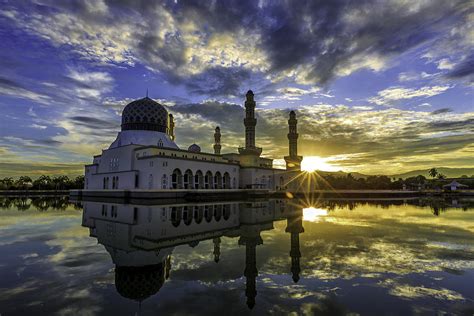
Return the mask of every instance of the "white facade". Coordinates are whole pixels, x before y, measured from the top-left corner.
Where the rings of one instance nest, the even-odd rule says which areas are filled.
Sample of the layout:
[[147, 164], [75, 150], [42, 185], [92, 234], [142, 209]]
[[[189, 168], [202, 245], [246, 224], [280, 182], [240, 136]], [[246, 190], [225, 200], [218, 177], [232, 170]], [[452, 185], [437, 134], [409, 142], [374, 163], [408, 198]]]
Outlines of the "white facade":
[[[290, 176], [285, 170], [272, 168], [272, 159], [260, 157], [261, 148], [253, 147], [238, 148], [240, 153], [220, 154], [220, 133], [214, 148], [218, 154], [202, 153], [199, 146], [195, 144], [191, 145], [187, 150], [180, 149], [174, 141], [174, 123], [172, 115], [167, 113], [165, 108], [149, 98], [144, 98], [133, 102], [126, 106], [123, 112], [122, 123], [122, 129], [113, 143], [99, 155], [94, 156], [93, 163], [85, 166], [85, 190], [158, 190], [181, 189], [245, 189], [249, 188], [258, 189], [281, 190], [288, 188]], [[256, 119], [247, 117], [245, 122], [255, 124]], [[255, 137], [254, 132], [245, 137], [248, 143], [250, 138]], [[246, 114], [253, 115], [253, 111]], [[252, 147], [255, 142], [250, 142]]]

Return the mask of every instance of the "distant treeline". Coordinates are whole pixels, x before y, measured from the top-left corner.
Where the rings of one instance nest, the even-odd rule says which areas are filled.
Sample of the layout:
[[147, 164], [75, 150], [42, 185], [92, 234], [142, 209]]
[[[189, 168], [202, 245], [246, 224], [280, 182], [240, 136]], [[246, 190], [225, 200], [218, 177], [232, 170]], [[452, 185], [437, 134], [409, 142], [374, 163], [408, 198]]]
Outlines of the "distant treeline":
[[5, 209], [9, 210], [13, 207], [20, 211], [26, 211], [31, 208], [41, 212], [50, 210], [65, 210], [71, 207], [77, 210], [82, 210], [82, 204], [78, 202], [71, 202], [67, 196], [55, 197], [42, 196], [40, 197], [0, 197], [0, 209]]
[[[420, 199], [396, 200], [323, 200], [317, 199], [310, 204], [304, 205], [308, 202], [306, 198], [300, 206], [301, 208], [308, 207], [313, 207], [326, 209], [330, 212], [336, 211], [340, 208], [345, 208], [352, 210], [362, 206], [369, 205], [376, 206], [385, 209], [387, 209], [394, 205], [410, 205], [422, 207], [429, 207], [434, 215], [438, 216], [445, 212], [451, 208], [457, 208], [465, 211], [472, 210], [474, 206], [474, 201], [468, 200], [460, 200], [449, 198], [418, 198]], [[82, 203], [78, 202], [71, 202], [67, 196], [53, 197], [48, 196], [32, 197], [0, 197], [0, 210], [4, 209], [9, 210], [14, 208], [20, 211], [34, 210], [42, 212], [50, 210], [64, 210], [72, 208], [78, 210], [82, 210]]]
[[[304, 181], [308, 181], [315, 182], [317, 186], [311, 185], [317, 189], [328, 190], [334, 189], [365, 190], [397, 190], [442, 189], [443, 185], [448, 184], [451, 180], [440, 177], [429, 179], [421, 175], [404, 179], [396, 179], [385, 176], [372, 176], [356, 178], [349, 173], [345, 176], [337, 176], [329, 174], [319, 176], [316, 172], [310, 176], [306, 177], [302, 184], [305, 185]], [[78, 176], [73, 179], [66, 176], [60, 176], [52, 177], [43, 175], [34, 180], [27, 176], [22, 176], [15, 180], [10, 177], [0, 179], [0, 190], [58, 190], [81, 189], [84, 187], [84, 176]], [[468, 186], [467, 189], [474, 189], [474, 177], [468, 178], [467, 177], [457, 181], [460, 183]]]
[[78, 176], [72, 179], [67, 176], [58, 176], [52, 177], [43, 175], [34, 180], [28, 176], [21, 176], [15, 180], [11, 177], [7, 177], [0, 180], [0, 190], [58, 190], [81, 189], [84, 187], [84, 176]]
[[[350, 173], [345, 176], [334, 176], [330, 174], [321, 176], [316, 175], [308, 181], [316, 181], [317, 185], [315, 185], [321, 189], [335, 189], [358, 190], [362, 190], [366, 189], [371, 190], [408, 190], [431, 189], [435, 190], [440, 189], [445, 185], [451, 182], [451, 180], [440, 178], [427, 179], [427, 178], [421, 175], [404, 179], [394, 179], [387, 176], [369, 176], [365, 178], [355, 178]], [[469, 187], [466, 189], [474, 189], [474, 178], [468, 178], [457, 181]]]

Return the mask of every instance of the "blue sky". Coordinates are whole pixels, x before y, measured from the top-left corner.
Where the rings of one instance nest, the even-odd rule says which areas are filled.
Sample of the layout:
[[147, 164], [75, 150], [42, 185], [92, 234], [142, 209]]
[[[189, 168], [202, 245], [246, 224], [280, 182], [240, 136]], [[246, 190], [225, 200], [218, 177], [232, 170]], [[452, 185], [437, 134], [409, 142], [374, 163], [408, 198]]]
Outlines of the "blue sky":
[[318, 156], [337, 169], [370, 173], [395, 173], [419, 168], [440, 167], [473, 167], [474, 139], [473, 85], [474, 79], [474, 5], [469, 1], [297, 1], [164, 1], [0, 1], [0, 175], [55, 173], [78, 174], [82, 172], [82, 165], [110, 144], [120, 127], [120, 110], [131, 100], [143, 97], [148, 89], [149, 96], [166, 105], [177, 120], [177, 144], [184, 148], [196, 141], [204, 150], [211, 151], [213, 127], [221, 126], [225, 153], [243, 144], [242, 106], [247, 89], [255, 91], [258, 110], [257, 141], [268, 157], [279, 159], [287, 153], [286, 122], [289, 109], [296, 109], [300, 125], [300, 153], [306, 156]]

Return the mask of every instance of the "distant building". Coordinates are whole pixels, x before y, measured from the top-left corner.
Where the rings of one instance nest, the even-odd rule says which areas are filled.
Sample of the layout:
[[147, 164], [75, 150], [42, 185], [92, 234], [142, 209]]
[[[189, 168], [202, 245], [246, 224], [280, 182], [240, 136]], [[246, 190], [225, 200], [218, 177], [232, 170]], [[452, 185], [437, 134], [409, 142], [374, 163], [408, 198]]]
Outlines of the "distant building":
[[221, 128], [216, 126], [214, 134], [214, 153], [203, 153], [199, 145], [193, 144], [186, 149], [179, 148], [175, 141], [175, 122], [172, 114], [169, 114], [164, 106], [147, 97], [129, 103], [123, 110], [121, 129], [115, 141], [99, 155], [93, 156], [93, 163], [85, 166], [85, 189], [91, 190], [142, 189], [152, 190], [165, 189], [222, 189], [255, 188], [275, 190], [288, 189], [289, 185], [297, 187], [291, 180], [299, 173], [302, 157], [297, 154], [297, 126], [296, 113], [291, 110], [289, 122], [289, 156], [284, 157], [286, 162], [287, 170], [273, 168], [273, 159], [261, 157], [262, 149], [255, 144], [255, 129], [257, 122], [255, 115], [256, 104], [253, 91], [249, 90], [246, 95], [245, 108], [245, 147], [238, 148], [238, 153], [221, 153]]
[[457, 190], [462, 188], [466, 188], [469, 186], [458, 183], [456, 180], [453, 180], [452, 182], [448, 184], [443, 186], [443, 189], [451, 191], [457, 191]]

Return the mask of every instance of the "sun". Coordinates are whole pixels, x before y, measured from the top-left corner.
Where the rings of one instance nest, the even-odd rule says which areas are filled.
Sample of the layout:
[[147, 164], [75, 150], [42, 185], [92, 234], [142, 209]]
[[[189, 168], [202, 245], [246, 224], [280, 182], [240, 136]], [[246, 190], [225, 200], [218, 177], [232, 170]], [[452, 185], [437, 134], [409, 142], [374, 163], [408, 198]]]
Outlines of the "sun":
[[330, 160], [329, 159], [316, 156], [307, 156], [303, 158], [301, 165], [301, 170], [309, 172], [313, 172], [317, 170], [324, 171], [337, 171], [337, 167], [332, 165], [328, 162]]
[[306, 221], [314, 222], [318, 222], [322, 219], [320, 218], [328, 215], [328, 211], [324, 209], [318, 208], [310, 207], [308, 208], [304, 208], [303, 211], [303, 220]]

